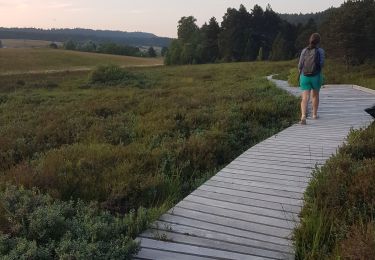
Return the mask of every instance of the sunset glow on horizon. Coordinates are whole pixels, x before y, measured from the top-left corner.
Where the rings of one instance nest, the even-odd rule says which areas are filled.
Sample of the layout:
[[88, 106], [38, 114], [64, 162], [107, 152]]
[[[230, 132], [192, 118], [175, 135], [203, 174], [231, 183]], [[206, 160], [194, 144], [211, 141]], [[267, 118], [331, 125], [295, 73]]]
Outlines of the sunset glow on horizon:
[[142, 1], [114, 0], [103, 1], [95, 0], [78, 0], [74, 1], [70, 0], [54, 1], [30, 0], [15, 0], [9, 1], [0, 0], [0, 27], [25, 27], [48, 28], [76, 28], [101, 29], [128, 31], [140, 31], [153, 33], [159, 36], [175, 37], [176, 33], [177, 21], [183, 16], [187, 16], [192, 15], [196, 17], [200, 26], [214, 15], [220, 23], [227, 7], [233, 7], [238, 8], [242, 2], [249, 11], [256, 3], [264, 8], [268, 3], [272, 6], [273, 10], [280, 13], [305, 13], [322, 11], [332, 6], [336, 7], [341, 5], [344, 0], [324, 1], [319, 0], [315, 1], [305, 0], [300, 1], [264, 0], [251, 1], [227, 0], [203, 0], [205, 1], [192, 0], [188, 2], [184, 2], [180, 0], [162, 0], [158, 1], [146, 0]]

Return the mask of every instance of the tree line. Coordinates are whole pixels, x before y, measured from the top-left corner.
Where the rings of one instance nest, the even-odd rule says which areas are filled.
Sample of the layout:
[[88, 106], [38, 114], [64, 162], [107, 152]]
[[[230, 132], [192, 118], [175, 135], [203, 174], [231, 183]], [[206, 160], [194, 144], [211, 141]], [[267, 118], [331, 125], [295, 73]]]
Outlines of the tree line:
[[339, 58], [344, 58], [348, 64], [359, 64], [374, 58], [375, 39], [375, 0], [355, 0], [347, 1], [339, 8], [331, 8], [324, 12], [324, 20], [321, 13], [316, 13], [317, 17], [312, 16], [306, 23], [293, 24], [283, 19], [268, 5], [265, 10], [257, 4], [249, 12], [243, 4], [238, 9], [228, 8], [220, 25], [214, 17], [200, 27], [196, 24], [197, 20], [193, 16], [183, 17], [178, 21], [178, 38], [172, 41], [169, 50], [166, 55], [165, 61], [166, 65], [181, 64], [194, 64], [220, 62], [252, 61], [259, 60], [286, 60], [298, 57], [302, 49], [307, 46], [309, 37], [314, 32], [321, 32], [323, 41], [322, 45], [327, 51], [328, 57]]
[[84, 42], [76, 42], [72, 40], [68, 40], [63, 45], [64, 49], [69, 50], [88, 52], [119, 55], [129, 56], [142, 57], [157, 57], [157, 52], [152, 46], [147, 49], [147, 51], [142, 51], [139, 47], [135, 47], [121, 44], [113, 43], [115, 42], [97, 43], [91, 40]]

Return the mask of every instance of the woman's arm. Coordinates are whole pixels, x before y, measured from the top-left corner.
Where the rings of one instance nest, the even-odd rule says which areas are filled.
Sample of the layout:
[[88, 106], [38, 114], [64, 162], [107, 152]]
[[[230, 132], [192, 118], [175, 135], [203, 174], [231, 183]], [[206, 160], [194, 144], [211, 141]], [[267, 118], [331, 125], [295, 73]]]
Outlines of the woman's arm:
[[325, 61], [325, 51], [321, 48], [318, 49], [318, 50], [320, 57], [320, 68], [322, 69], [324, 67]]

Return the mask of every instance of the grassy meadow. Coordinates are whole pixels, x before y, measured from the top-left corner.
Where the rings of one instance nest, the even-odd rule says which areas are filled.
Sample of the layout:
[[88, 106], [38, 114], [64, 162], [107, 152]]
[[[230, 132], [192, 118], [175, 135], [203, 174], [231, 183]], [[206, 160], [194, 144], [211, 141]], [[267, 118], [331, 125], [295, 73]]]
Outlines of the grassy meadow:
[[150, 66], [163, 64], [163, 60], [160, 58], [142, 58], [113, 55], [90, 53], [57, 49], [41, 48], [31, 49], [33, 48], [6, 48], [4, 49], [0, 49], [0, 74], [21, 74], [27, 72], [37, 72], [55, 70], [69, 70], [92, 69], [99, 65], [108, 64], [114, 64], [125, 67], [134, 66]]
[[[59, 258], [63, 256], [95, 258], [95, 254], [121, 254], [125, 260], [138, 250], [132, 239], [153, 219], [189, 193], [213, 174], [251, 146], [289, 126], [298, 119], [298, 100], [275, 88], [264, 76], [287, 69], [285, 62], [272, 63], [256, 62], [172, 67], [143, 67], [123, 69], [115, 67], [102, 67], [93, 72], [81, 71], [0, 76], [0, 209], [0, 255], [17, 257], [24, 254], [41, 259]], [[108, 244], [102, 245], [101, 241], [111, 244], [121, 243], [113, 253]], [[108, 232], [116, 234], [112, 240], [104, 238]], [[90, 223], [84, 214], [95, 216]]]
[[[51, 42], [51, 41], [38, 40], [22, 39], [1, 39], [3, 45], [8, 48], [47, 48]], [[63, 44], [59, 42], [55, 44], [59, 45], [57, 46], [62, 46]]]

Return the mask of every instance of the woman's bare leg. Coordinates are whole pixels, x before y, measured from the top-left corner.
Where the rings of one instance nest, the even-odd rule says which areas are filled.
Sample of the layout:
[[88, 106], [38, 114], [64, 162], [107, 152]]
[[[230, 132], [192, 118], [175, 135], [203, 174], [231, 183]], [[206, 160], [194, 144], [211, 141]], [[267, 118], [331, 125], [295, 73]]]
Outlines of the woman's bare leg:
[[312, 98], [313, 114], [313, 118], [316, 119], [317, 117], [318, 110], [319, 106], [319, 90], [312, 90]]
[[306, 119], [307, 111], [308, 102], [310, 97], [310, 91], [303, 91], [302, 95], [301, 108], [301, 123], [305, 123]]

